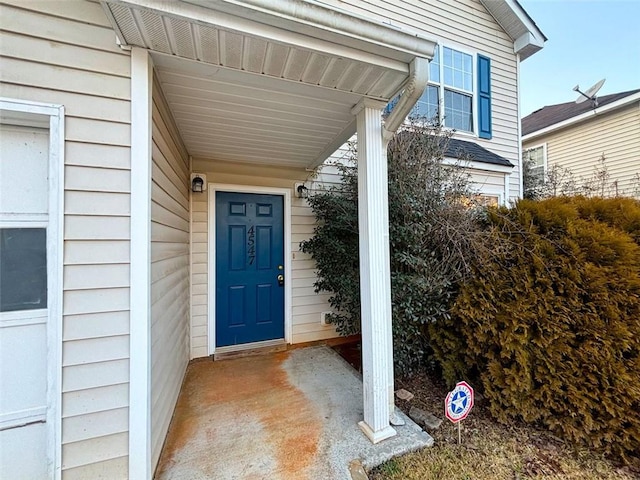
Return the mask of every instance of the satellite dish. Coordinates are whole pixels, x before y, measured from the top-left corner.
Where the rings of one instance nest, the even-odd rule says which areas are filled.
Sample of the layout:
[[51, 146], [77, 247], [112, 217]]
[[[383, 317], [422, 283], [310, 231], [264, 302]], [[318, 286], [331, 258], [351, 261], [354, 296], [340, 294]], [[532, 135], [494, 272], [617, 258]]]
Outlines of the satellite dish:
[[592, 100], [594, 108], [598, 106], [596, 95], [603, 85], [606, 79], [602, 79], [584, 92], [580, 91], [578, 84], [572, 89], [581, 95], [576, 99], [576, 103], [579, 104], [587, 100]]

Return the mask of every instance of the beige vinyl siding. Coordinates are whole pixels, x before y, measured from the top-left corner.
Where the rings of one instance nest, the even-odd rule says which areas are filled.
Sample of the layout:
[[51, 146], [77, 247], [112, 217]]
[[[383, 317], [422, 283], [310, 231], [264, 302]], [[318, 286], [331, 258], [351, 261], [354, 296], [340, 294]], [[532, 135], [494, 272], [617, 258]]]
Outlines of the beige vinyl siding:
[[[298, 343], [324, 339], [337, 336], [334, 328], [320, 324], [320, 313], [329, 310], [327, 295], [320, 295], [313, 293], [313, 283], [316, 278], [314, 261], [299, 250], [299, 243], [311, 236], [315, 222], [315, 218], [306, 201], [295, 196], [293, 189], [295, 182], [306, 182], [311, 188], [320, 188], [319, 182], [326, 184], [337, 182], [338, 178], [333, 167], [325, 167], [315, 182], [306, 170], [233, 164], [228, 162], [193, 159], [193, 172], [206, 173], [208, 182], [224, 184], [266, 187], [287, 188], [292, 190], [291, 220], [292, 310], [292, 343]], [[191, 359], [208, 355], [208, 225], [208, 193], [192, 195], [192, 301], [191, 324]]]
[[[493, 136], [490, 141], [463, 134], [458, 135], [460, 139], [474, 141], [491, 151], [511, 161], [515, 166], [510, 178], [510, 197], [519, 197], [519, 160], [517, 66], [517, 59], [513, 47], [513, 42], [491, 15], [478, 0], [408, 0], [404, 1], [368, 0], [327, 0], [323, 2], [360, 15], [374, 18], [380, 21], [436, 39], [440, 44], [472, 53], [478, 53], [491, 58], [492, 130]], [[477, 108], [477, 97], [474, 97], [474, 112]]]
[[[634, 176], [640, 173], [640, 101], [622, 108], [617, 109], [572, 126], [523, 142], [523, 150], [541, 145], [546, 144], [548, 168], [558, 165], [571, 171], [580, 185], [594, 176], [595, 169], [599, 167], [601, 155], [605, 156], [607, 170], [610, 176], [609, 183], [618, 182], [618, 193], [622, 195], [632, 194], [635, 186]], [[615, 195], [615, 188], [611, 187], [609, 193]]]
[[[300, 242], [311, 238], [316, 222], [315, 216], [305, 200], [296, 197], [292, 187], [298, 182], [305, 182], [311, 193], [324, 190], [340, 183], [340, 174], [336, 164], [348, 162], [351, 157], [346, 143], [331, 156], [317, 172], [311, 173], [304, 170], [234, 164], [229, 162], [198, 159], [193, 160], [193, 171], [206, 174], [209, 183], [285, 188], [292, 188], [291, 225], [292, 281], [292, 344], [326, 339], [338, 336], [333, 327], [320, 325], [321, 313], [331, 310], [328, 301], [329, 294], [315, 294], [314, 284], [317, 279], [315, 263], [309, 255], [300, 251]], [[208, 355], [208, 223], [208, 194], [192, 194], [192, 302], [191, 325], [191, 358], [203, 357]], [[468, 169], [473, 188], [488, 195], [504, 194], [504, 174]]]
[[116, 46], [114, 34], [100, 5], [92, 2], [26, 2], [14, 0], [0, 4], [2, 27], [0, 34], [0, 97], [65, 105], [65, 175], [63, 319], [62, 422], [62, 475], [64, 479], [109, 477], [124, 478], [128, 467], [129, 294], [130, 88], [130, 55]]
[[177, 131], [158, 83], [154, 80], [153, 101], [151, 231], [151, 444], [152, 466], [157, 464], [189, 360], [189, 273], [190, 237], [189, 216], [190, 173], [188, 156]]
[[472, 189], [481, 195], [492, 196], [500, 195], [505, 201], [509, 201], [509, 197], [505, 199], [505, 174], [500, 172], [494, 172], [472, 169], [470, 168], [465, 171], [468, 173]]

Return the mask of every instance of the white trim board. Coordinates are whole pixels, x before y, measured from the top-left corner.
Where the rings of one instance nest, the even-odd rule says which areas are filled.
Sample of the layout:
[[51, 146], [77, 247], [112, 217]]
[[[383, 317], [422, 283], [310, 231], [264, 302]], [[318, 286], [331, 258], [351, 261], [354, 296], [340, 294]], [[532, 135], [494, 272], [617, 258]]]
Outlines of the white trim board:
[[[518, 52], [516, 55], [516, 77], [517, 99], [517, 129], [518, 139], [522, 137], [521, 130], [522, 132], [522, 120], [521, 97], [522, 99], [521, 90], [521, 79], [520, 75], [521, 69], [521, 57]], [[518, 141], [518, 186], [519, 192], [517, 198], [522, 200], [524, 187], [523, 180], [522, 143], [523, 141]]]
[[130, 250], [130, 339], [129, 424], [129, 480], [149, 480], [153, 474], [151, 463], [151, 357], [150, 270], [151, 224], [152, 102], [153, 68], [151, 58], [145, 49], [133, 48], [131, 54], [131, 204], [130, 223], [131, 227]]
[[215, 244], [216, 226], [215, 207], [215, 195], [216, 191], [229, 192], [263, 194], [279, 195], [283, 197], [284, 209], [284, 261], [285, 283], [284, 318], [285, 326], [285, 342], [289, 345], [292, 341], [292, 277], [291, 224], [291, 189], [240, 185], [208, 183], [208, 210], [208, 318], [207, 322], [208, 328], [208, 355], [215, 354], [215, 261], [216, 257]]
[[47, 285], [48, 295], [47, 350], [47, 406], [46, 410], [47, 432], [48, 468], [51, 477], [57, 480], [61, 479], [62, 451], [62, 419], [61, 415], [62, 377], [62, 306], [63, 284], [64, 168], [65, 135], [64, 106], [5, 98], [0, 98], [0, 123], [24, 126], [49, 128], [49, 183], [47, 241]]
[[475, 161], [468, 161], [450, 157], [445, 157], [442, 162], [444, 165], [448, 165], [457, 166], [464, 168], [497, 173], [505, 173], [509, 174], [513, 172], [514, 167], [510, 166], [492, 164], [483, 162]]
[[526, 142], [538, 137], [590, 119], [635, 102], [640, 102], [640, 92], [623, 98], [611, 103], [588, 111], [584, 113], [541, 129], [522, 136], [521, 141]]

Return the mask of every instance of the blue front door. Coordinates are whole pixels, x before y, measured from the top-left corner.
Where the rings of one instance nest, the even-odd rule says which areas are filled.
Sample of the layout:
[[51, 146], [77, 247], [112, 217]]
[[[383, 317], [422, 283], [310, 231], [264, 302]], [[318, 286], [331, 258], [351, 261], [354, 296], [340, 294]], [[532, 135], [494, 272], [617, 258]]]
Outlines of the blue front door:
[[284, 209], [282, 196], [272, 195], [216, 192], [216, 346], [221, 347], [284, 338], [284, 230], [283, 225]]

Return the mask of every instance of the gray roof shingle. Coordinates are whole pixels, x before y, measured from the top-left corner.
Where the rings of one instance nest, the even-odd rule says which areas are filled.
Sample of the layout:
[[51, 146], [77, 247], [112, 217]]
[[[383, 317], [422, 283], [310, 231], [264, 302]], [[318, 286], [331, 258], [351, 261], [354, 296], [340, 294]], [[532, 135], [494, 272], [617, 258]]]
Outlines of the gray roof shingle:
[[491, 164], [511, 167], [515, 166], [510, 161], [496, 154], [473, 142], [450, 138], [445, 152], [445, 156], [453, 158], [464, 158], [469, 157], [470, 160]]
[[[522, 135], [524, 136], [555, 124], [569, 119], [594, 109], [591, 101], [586, 101], [578, 104], [573, 101], [565, 103], [547, 106], [535, 111], [522, 119]], [[598, 107], [601, 107], [634, 94], [640, 92], [639, 89], [598, 97]]]

